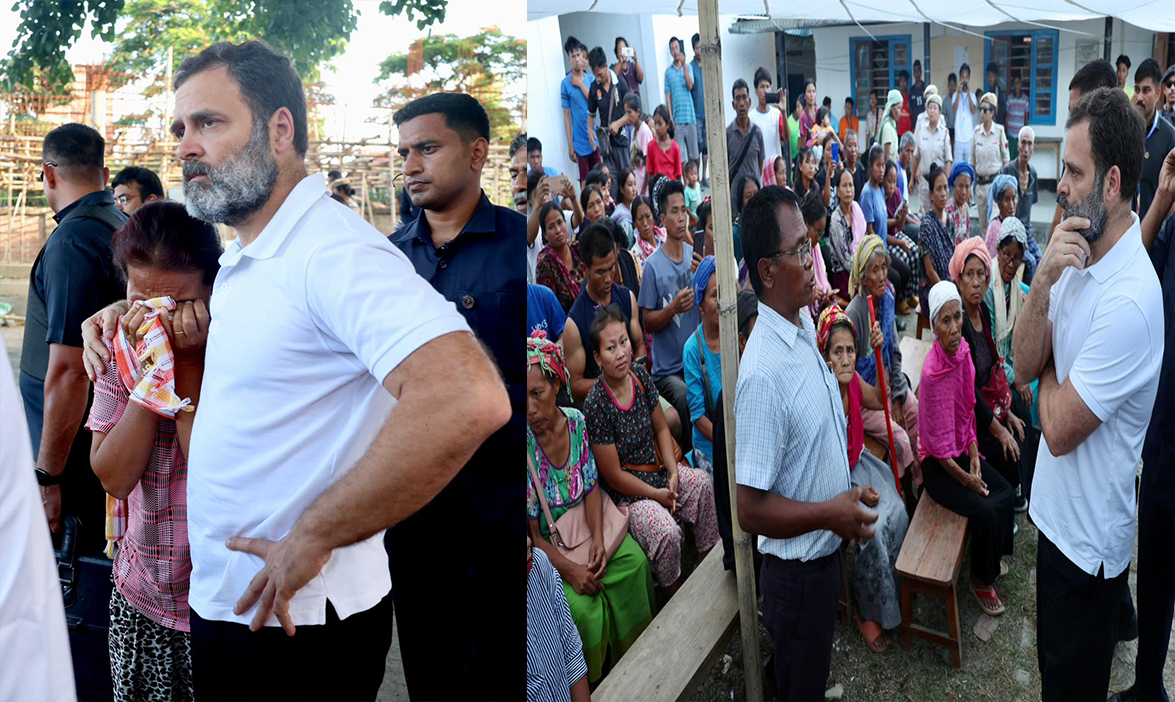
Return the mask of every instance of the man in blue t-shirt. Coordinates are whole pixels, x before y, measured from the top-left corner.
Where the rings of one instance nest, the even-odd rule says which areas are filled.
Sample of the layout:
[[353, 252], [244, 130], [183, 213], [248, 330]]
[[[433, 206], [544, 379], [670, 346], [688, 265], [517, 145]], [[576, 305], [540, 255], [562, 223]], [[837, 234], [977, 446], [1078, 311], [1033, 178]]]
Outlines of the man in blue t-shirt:
[[664, 75], [665, 85], [665, 104], [671, 108], [674, 130], [674, 139], [678, 144], [683, 165], [698, 161], [699, 157], [697, 119], [694, 107], [694, 99], [691, 92], [694, 87], [693, 71], [686, 65], [684, 51], [678, 37], [671, 37], [669, 44], [674, 63], [667, 68]]
[[561, 83], [560, 90], [570, 159], [577, 163], [581, 190], [588, 174], [600, 160], [595, 136], [588, 128], [588, 116], [590, 112], [588, 104], [589, 90], [595, 79], [588, 71], [587, 47], [574, 37], [570, 35], [564, 45], [571, 69]]
[[537, 169], [547, 177], [553, 177], [560, 174], [557, 170], [543, 164], [542, 145], [539, 139], [534, 137], [527, 138], [527, 153], [528, 175]]
[[687, 455], [692, 449], [692, 437], [688, 427], [692, 427], [683, 368], [683, 346], [699, 324], [699, 314], [694, 297], [691, 265], [694, 249], [684, 241], [688, 223], [688, 211], [685, 204], [684, 187], [679, 181], [669, 181], [659, 193], [658, 203], [668, 239], [645, 262], [638, 302], [646, 328], [653, 336], [652, 363], [652, 378], [662, 396], [674, 406], [681, 420], [681, 448]]
[[527, 331], [528, 337], [537, 331], [544, 331], [549, 339], [558, 343], [563, 334], [567, 318], [554, 292], [545, 286], [527, 283]]
[[700, 33], [695, 33], [692, 38], [692, 46], [694, 57], [689, 65], [693, 82], [691, 92], [696, 120], [697, 137], [700, 160], [699, 176], [702, 183], [708, 185], [706, 170], [708, 149], [706, 142], [706, 127], [704, 97], [704, 83], [700, 55]]

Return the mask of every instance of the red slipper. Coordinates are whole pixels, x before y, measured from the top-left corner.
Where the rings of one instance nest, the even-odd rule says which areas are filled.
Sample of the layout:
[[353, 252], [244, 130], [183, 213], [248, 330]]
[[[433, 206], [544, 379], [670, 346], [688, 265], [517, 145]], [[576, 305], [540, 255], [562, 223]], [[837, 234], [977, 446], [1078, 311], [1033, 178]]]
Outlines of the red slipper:
[[993, 586], [983, 589], [979, 589], [971, 584], [971, 590], [975, 594], [980, 605], [984, 612], [991, 616], [998, 616], [1006, 610]]
[[869, 620], [863, 621], [860, 619], [859, 612], [854, 611], [854, 618], [857, 626], [863, 637], [864, 641], [869, 649], [876, 653], [881, 653], [887, 650], [890, 642], [888, 638], [882, 643], [878, 643], [880, 639], [884, 636], [885, 632], [877, 622]]

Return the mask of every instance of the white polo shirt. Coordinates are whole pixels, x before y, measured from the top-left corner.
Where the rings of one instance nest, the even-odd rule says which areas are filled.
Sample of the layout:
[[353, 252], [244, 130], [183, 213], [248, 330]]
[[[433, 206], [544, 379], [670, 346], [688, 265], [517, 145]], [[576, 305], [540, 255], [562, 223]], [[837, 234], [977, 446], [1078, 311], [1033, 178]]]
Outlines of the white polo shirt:
[[1164, 317], [1161, 288], [1153, 266], [1143, 246], [1139, 221], [1135, 214], [1132, 227], [1098, 263], [1084, 270], [1066, 269], [1051, 290], [1048, 317], [1052, 324], [1053, 357], [1059, 384], [1069, 379], [1085, 404], [1103, 423], [1069, 454], [1053, 457], [1042, 435], [1037, 458], [1030, 511], [1033, 521], [1067, 558], [1088, 574], [1095, 575], [1104, 565], [1104, 578], [1114, 578], [1128, 566], [1133, 550], [1136, 507], [1134, 481], [1155, 400], [1164, 346]]
[[[285, 536], [304, 511], [359, 460], [396, 403], [381, 382], [403, 359], [427, 342], [449, 332], [470, 330], [456, 308], [419, 277], [406, 257], [354, 211], [332, 200], [316, 172], [297, 185], [256, 240], [245, 247], [234, 241], [220, 259], [221, 268], [215, 280], [205, 370], [191, 441], [187, 489], [189, 538], [193, 564], [188, 601], [202, 619], [249, 623], [256, 611], [234, 616], [232, 608], [264, 563], [260, 557], [227, 550], [225, 540], [237, 535], [276, 541]], [[341, 619], [373, 607], [390, 591], [389, 564], [380, 533], [365, 541], [334, 551], [326, 567], [293, 598], [289, 612], [296, 626], [324, 624], [328, 598]], [[266, 625], [278, 625], [272, 615]]]

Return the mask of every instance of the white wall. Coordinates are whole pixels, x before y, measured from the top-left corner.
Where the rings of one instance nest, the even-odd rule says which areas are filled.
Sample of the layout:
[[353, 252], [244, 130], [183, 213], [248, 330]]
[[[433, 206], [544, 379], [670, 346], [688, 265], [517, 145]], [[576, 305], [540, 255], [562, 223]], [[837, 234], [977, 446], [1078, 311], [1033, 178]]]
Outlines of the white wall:
[[[528, 22], [528, 135], [540, 138], [544, 147], [544, 163], [566, 173], [575, 173], [575, 164], [569, 159], [558, 86], [570, 67], [561, 48], [567, 36], [574, 36], [590, 48], [600, 45], [613, 63], [615, 37], [624, 36], [637, 51], [645, 76], [641, 89], [642, 104], [648, 113], [665, 100], [664, 71], [672, 62], [668, 47], [670, 38], [676, 36], [684, 43], [687, 60], [693, 60], [691, 38], [699, 29], [697, 16], [680, 17], [669, 15], [625, 15], [581, 12]], [[713, 91], [723, 105], [726, 123], [734, 119], [729, 87], [740, 77], [750, 83], [755, 67], [764, 66], [775, 73], [775, 36], [768, 33], [751, 35], [731, 34], [725, 29], [732, 25], [735, 17], [721, 17], [724, 85]]]

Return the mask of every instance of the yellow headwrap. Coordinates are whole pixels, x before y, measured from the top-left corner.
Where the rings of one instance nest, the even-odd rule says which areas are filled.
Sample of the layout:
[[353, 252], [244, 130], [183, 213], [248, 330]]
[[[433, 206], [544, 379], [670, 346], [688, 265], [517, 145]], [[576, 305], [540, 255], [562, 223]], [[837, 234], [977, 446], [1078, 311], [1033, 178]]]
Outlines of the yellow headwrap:
[[860, 291], [860, 286], [863, 282], [866, 268], [873, 255], [879, 252], [882, 254], [886, 254], [884, 243], [878, 235], [872, 234], [862, 238], [851, 260], [850, 273], [850, 290], [856, 293]]

